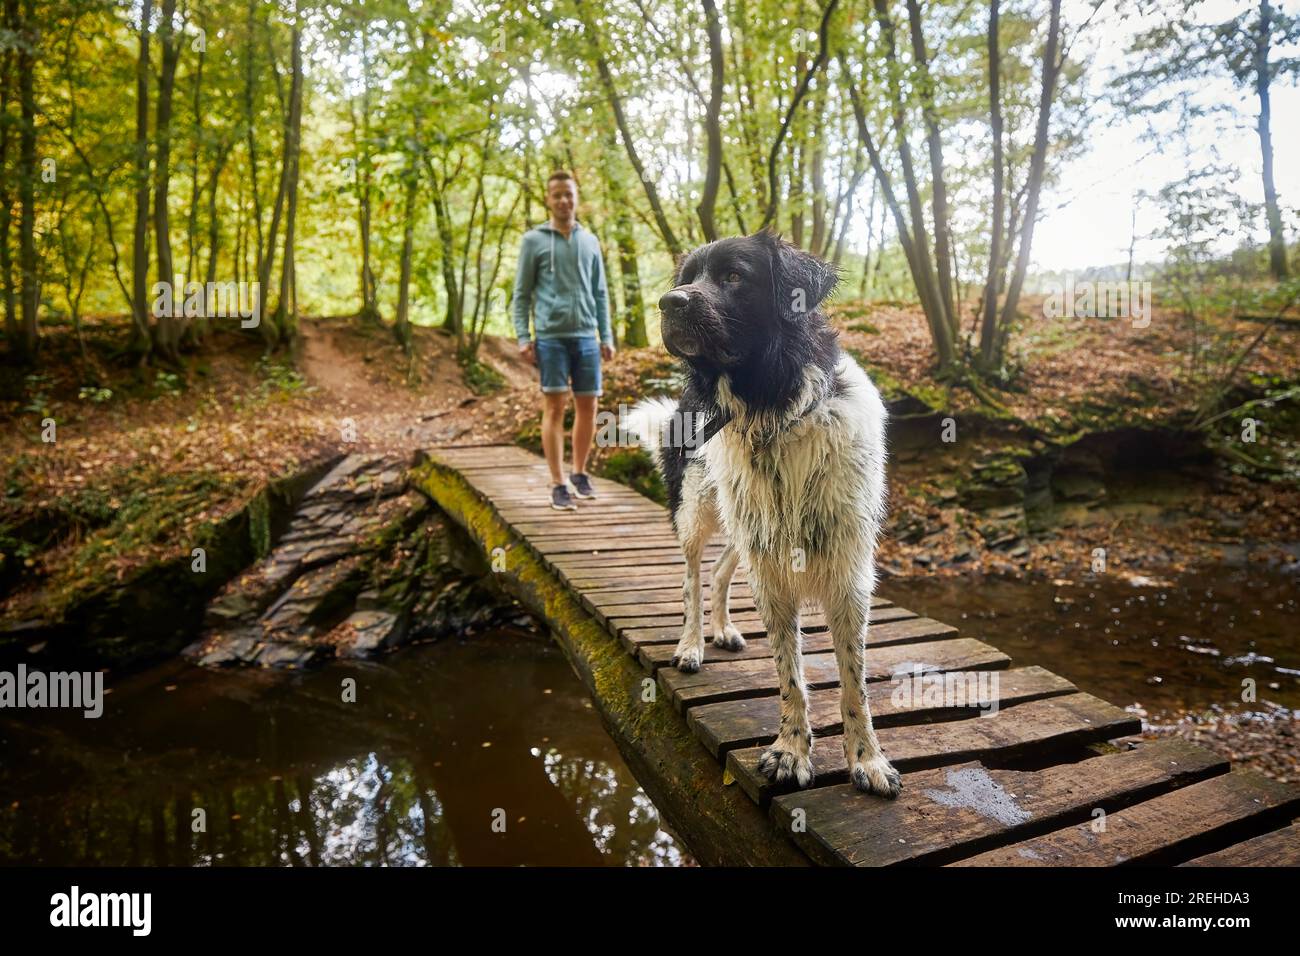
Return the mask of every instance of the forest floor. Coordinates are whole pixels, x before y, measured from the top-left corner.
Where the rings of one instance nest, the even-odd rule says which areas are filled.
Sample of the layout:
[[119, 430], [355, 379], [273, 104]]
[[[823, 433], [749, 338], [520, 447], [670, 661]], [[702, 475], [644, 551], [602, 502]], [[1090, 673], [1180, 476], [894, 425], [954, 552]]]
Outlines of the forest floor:
[[[995, 391], [1002, 408], [989, 408], [966, 387], [935, 384], [929, 373], [929, 343], [922, 318], [909, 307], [848, 302], [834, 312], [844, 347], [862, 361], [896, 411], [891, 424], [891, 532], [882, 543], [879, 562], [889, 574], [1037, 573], [1062, 576], [1091, 569], [1096, 548], [1105, 548], [1109, 573], [1149, 577], [1195, 564], [1243, 560], [1286, 564], [1300, 558], [1300, 396], [1224, 417], [1190, 445], [1184, 428], [1199, 396], [1188, 373], [1190, 342], [1175, 320], [1158, 313], [1147, 330], [1104, 320], [1030, 323], [1013, 341], [1012, 354], [1026, 364], [1012, 391]], [[65, 328], [47, 330], [43, 365], [28, 376], [8, 367], [0, 381], [0, 480], [0, 594], [0, 621], [55, 613], [89, 582], [123, 576], [191, 539], [197, 525], [218, 519], [268, 482], [333, 452], [407, 453], [431, 445], [515, 441], [540, 452], [536, 375], [508, 338], [486, 337], [479, 358], [497, 372], [496, 388], [471, 388], [446, 334], [417, 327], [415, 359], [408, 361], [385, 328], [342, 319], [305, 320], [299, 354], [263, 357], [260, 344], [225, 332], [193, 359], [186, 373], [116, 367], [105, 360], [121, 326], [88, 324], [86, 361]], [[1240, 400], [1300, 385], [1300, 331], [1274, 329], [1236, 376]], [[622, 350], [605, 368], [604, 411], [672, 387], [673, 362], [661, 349]], [[638, 449], [597, 447], [590, 469], [656, 493], [653, 471]], [[1219, 323], [1200, 352], [1248, 341], [1260, 328], [1253, 322]], [[1045, 470], [1053, 491], [1051, 509], [1034, 508]], [[1238, 442], [1245, 416], [1257, 421], [1254, 445]], [[56, 421], [55, 442], [41, 441], [47, 418]]]
[[[924, 321], [913, 307], [849, 301], [833, 307], [842, 345], [865, 365], [891, 404], [891, 524], [878, 558], [886, 576], [976, 575], [1066, 581], [1093, 573], [1102, 548], [1106, 572], [1142, 585], [1192, 566], [1260, 563], [1294, 574], [1300, 554], [1300, 398], [1247, 406], [1198, 431], [1188, 431], [1208, 379], [1260, 331], [1256, 321], [1220, 321], [1194, 336], [1178, 318], [1157, 312], [1147, 329], [1109, 320], [1030, 321], [1013, 337], [1011, 354], [1024, 368], [991, 406], [966, 387], [934, 382]], [[120, 322], [87, 322], [84, 360], [66, 326], [47, 326], [41, 365], [34, 372], [0, 369], [0, 630], [58, 618], [79, 601], [159, 560], [187, 553], [200, 529], [239, 509], [267, 482], [339, 453], [374, 452], [403, 455], [438, 444], [516, 442], [540, 452], [537, 375], [509, 338], [487, 337], [479, 358], [495, 372], [467, 374], [454, 358], [454, 340], [436, 330], [417, 328], [415, 356], [408, 361], [386, 328], [345, 319], [304, 320], [297, 354], [263, 356], [260, 342], [219, 331], [183, 372], [119, 366], [106, 358], [121, 342]], [[1300, 330], [1274, 328], [1237, 372], [1228, 405], [1300, 386]], [[606, 366], [603, 410], [673, 386], [673, 362], [660, 348], [623, 350]], [[601, 447], [590, 470], [660, 494], [647, 458], [636, 449]], [[1284, 750], [1293, 769], [1300, 746], [1288, 728], [1286, 741], [1267, 737], [1260, 754]], [[1241, 442], [1244, 418], [1254, 419], [1254, 444]], [[1240, 744], [1240, 727], [1224, 729]]]

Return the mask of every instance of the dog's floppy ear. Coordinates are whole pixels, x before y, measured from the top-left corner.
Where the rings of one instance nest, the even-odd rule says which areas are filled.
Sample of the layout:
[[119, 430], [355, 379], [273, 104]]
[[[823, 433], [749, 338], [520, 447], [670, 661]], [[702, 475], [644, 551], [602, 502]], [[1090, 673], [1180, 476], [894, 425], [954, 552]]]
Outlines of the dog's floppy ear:
[[781, 238], [773, 229], [767, 227], [754, 235], [769, 249], [778, 314], [795, 321], [816, 309], [830, 294], [839, 280], [837, 268], [832, 264], [797, 247]]

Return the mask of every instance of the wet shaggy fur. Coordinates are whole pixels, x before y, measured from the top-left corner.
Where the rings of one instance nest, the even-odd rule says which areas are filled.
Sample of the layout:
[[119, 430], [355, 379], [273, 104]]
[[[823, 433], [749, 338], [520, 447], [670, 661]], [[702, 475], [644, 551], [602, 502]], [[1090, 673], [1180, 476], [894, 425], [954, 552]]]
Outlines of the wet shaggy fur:
[[[722, 530], [729, 541], [712, 569], [712, 642], [733, 652], [746, 646], [728, 611], [729, 584], [739, 561], [746, 561], [755, 601], [771, 643], [780, 686], [780, 726], [775, 742], [763, 752], [758, 768], [774, 782], [812, 783], [812, 742], [801, 650], [800, 609], [806, 600], [819, 601], [827, 616], [839, 671], [845, 752], [851, 780], [861, 790], [895, 798], [901, 789], [901, 778], [880, 750], [865, 692], [865, 651], [870, 601], [876, 581], [874, 552], [885, 509], [885, 408], [873, 383], [851, 357], [839, 351], [836, 334], [818, 308], [838, 281], [833, 266], [766, 231], [751, 236], [720, 240], [694, 250], [680, 262], [672, 288], [661, 300], [664, 346], [683, 361], [686, 385], [680, 399], [643, 401], [634, 409], [627, 427], [655, 452], [667, 486], [673, 524], [687, 560], [684, 585], [685, 626], [672, 663], [684, 672], [698, 671], [704, 654], [700, 559], [713, 532]], [[731, 419], [702, 449], [675, 448], [703, 422], [723, 414]]]

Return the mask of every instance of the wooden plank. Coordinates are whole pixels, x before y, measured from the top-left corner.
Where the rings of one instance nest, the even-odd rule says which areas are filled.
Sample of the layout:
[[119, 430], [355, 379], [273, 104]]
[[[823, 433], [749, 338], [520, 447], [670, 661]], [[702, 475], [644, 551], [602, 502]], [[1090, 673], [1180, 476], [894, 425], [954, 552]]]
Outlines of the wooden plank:
[[[671, 605], [631, 605], [600, 609], [599, 614], [603, 616], [608, 626], [617, 631], [625, 627], [652, 628], [665, 628], [669, 634], [675, 628], [679, 634], [670, 639], [676, 641], [684, 624], [684, 613], [679, 606], [677, 610], [664, 610]], [[887, 607], [870, 610], [871, 621], [878, 623], [913, 618], [917, 616], [914, 612], [903, 608]], [[733, 620], [739, 627], [740, 619], [748, 621], [762, 621], [756, 609], [745, 606], [733, 597], [730, 609]], [[818, 607], [804, 608], [801, 617], [801, 626], [805, 631], [810, 620], [825, 621], [824, 614]], [[709, 607], [705, 606], [704, 618], [709, 621]], [[706, 628], [706, 633], [712, 633]]]
[[548, 537], [531, 537], [528, 542], [537, 552], [548, 555], [566, 554], [592, 554], [626, 550], [640, 550], [654, 548], [668, 547], [676, 542], [670, 537], [640, 537], [602, 541], [598, 549], [593, 549], [592, 537]]
[[[675, 603], [678, 609], [682, 608], [682, 587], [638, 591], [603, 585], [596, 588], [585, 589], [583, 595], [584, 600], [594, 607], [616, 607], [620, 605], [641, 603], [652, 604]], [[738, 583], [733, 580], [731, 590], [733, 601], [738, 597], [752, 598], [752, 591], [748, 583]], [[706, 579], [702, 584], [701, 591], [708, 594], [711, 590], [711, 586]]]
[[[684, 625], [684, 615], [666, 617], [661, 615], [620, 619], [607, 625], [621, 640], [624, 629], [643, 630], [649, 629], [662, 635], [669, 635], [668, 639], [675, 641], [679, 639]], [[739, 611], [731, 615], [731, 622], [745, 635], [761, 636], [766, 633], [761, 617], [754, 611]], [[808, 612], [801, 619], [801, 627], [804, 632], [826, 629], [827, 623], [822, 612]], [[707, 641], [711, 636], [711, 617], [706, 608], [703, 618], [703, 632]]]
[[547, 522], [535, 521], [510, 522], [513, 531], [526, 537], [583, 534], [597, 534], [603, 537], [607, 535], [620, 538], [653, 534], [657, 536], [672, 532], [671, 528], [660, 518], [650, 518], [616, 522], [602, 521], [598, 526], [591, 523], [589, 515], [584, 518], [579, 517], [572, 521]]
[[665, 521], [662, 510], [655, 507], [620, 503], [616, 504], [587, 502], [582, 503], [578, 512], [563, 512], [537, 506], [523, 507], [513, 506], [507, 509], [497, 509], [500, 516], [512, 526], [520, 522], [532, 522], [548, 526], [587, 522], [597, 515], [603, 520], [634, 521], [648, 520]]
[[[684, 625], [680, 622], [667, 626], [661, 625], [634, 627], [617, 626], [614, 630], [621, 643], [630, 653], [639, 657], [640, 648], [644, 646], [666, 645], [670, 647], [679, 641]], [[762, 639], [766, 636], [765, 625], [755, 613], [748, 616], [732, 616], [732, 623], [748, 641]], [[801, 629], [805, 636], [825, 631], [829, 626], [822, 615], [816, 614], [802, 618]], [[707, 612], [704, 618], [703, 636], [706, 643], [711, 640], [712, 632]], [[725, 656], [720, 655], [717, 659], [726, 660]]]
[[1300, 821], [1284, 828], [1266, 833], [1230, 847], [1192, 859], [1178, 865], [1184, 867], [1213, 867], [1258, 866], [1293, 867], [1300, 866]]
[[[676, 601], [669, 600], [654, 602], [639, 602], [624, 604], [608, 604], [600, 606], [590, 605], [593, 611], [602, 622], [608, 624], [616, 624], [624, 618], [658, 618], [662, 623], [682, 625], [685, 620], [680, 592]], [[739, 594], [732, 592], [729, 609], [732, 614], [751, 612], [757, 614], [754, 600], [751, 594]], [[712, 607], [707, 603], [704, 608], [706, 614]]]
[[[886, 866], [902, 863], [943, 863], [1057, 828], [1063, 824], [1090, 820], [1095, 807], [1111, 812], [1166, 791], [1227, 772], [1227, 761], [1207, 750], [1176, 738], [1148, 742], [1133, 750], [1032, 771], [991, 770], [976, 762], [904, 774], [902, 793], [894, 800], [861, 793], [848, 784], [818, 788], [776, 797], [771, 801], [771, 816], [815, 861], [830, 865]], [[803, 829], [791, 826], [796, 819], [803, 820]]]
[[[719, 661], [705, 664], [696, 673], [684, 673], [673, 668], [661, 668], [658, 674], [659, 684], [679, 711], [703, 704], [724, 700], [776, 695], [779, 691], [775, 662], [770, 659]], [[984, 670], [1006, 668], [1011, 658], [996, 649], [973, 638], [959, 638], [916, 644], [868, 647], [865, 656], [865, 680], [871, 681], [885, 680], [900, 669], [910, 670], [914, 664], [930, 671]], [[803, 656], [805, 682], [810, 690], [838, 685], [838, 670], [834, 654], [820, 653]]]
[[676, 543], [676, 538], [666, 526], [647, 524], [635, 529], [631, 528], [605, 536], [603, 529], [600, 525], [563, 527], [552, 530], [534, 531], [525, 535], [530, 545], [540, 552], [550, 551], [558, 544], [562, 545], [572, 541], [582, 545], [584, 550], [590, 550], [594, 547], [607, 550], [655, 547], [659, 546], [668, 547]]
[[[868, 646], [913, 643], [958, 637], [959, 631], [955, 628], [927, 618], [912, 618], [876, 624], [869, 631]], [[706, 643], [703, 662], [769, 658], [773, 656], [772, 646], [765, 635], [747, 640], [745, 649], [738, 652], [724, 650]], [[670, 663], [675, 646], [674, 642], [644, 643], [638, 646], [637, 655], [642, 664], [653, 671]], [[833, 650], [830, 633], [805, 634], [803, 645], [805, 654]]]
[[[496, 508], [535, 510], [540, 513], [561, 514], [549, 508], [551, 486], [549, 480], [531, 482], [524, 486], [513, 487], [477, 488]], [[592, 511], [611, 505], [643, 507], [648, 503], [653, 506], [653, 502], [634, 492], [622, 494], [603, 493], [596, 499], [578, 499], [579, 515], [585, 509]]]
[[[674, 571], [668, 566], [654, 566], [635, 568], [579, 569], [565, 576], [566, 583], [576, 589], [591, 591], [616, 589], [626, 591], [652, 591], [675, 590], [679, 595], [684, 582], [684, 566], [678, 565]], [[704, 579], [701, 587], [707, 592], [711, 587], [710, 577], [711, 568], [702, 568]], [[732, 580], [734, 586], [748, 583], [745, 573], [737, 570]], [[634, 576], [637, 571], [642, 572], [640, 576]]]
[[[659, 617], [623, 620], [616, 623], [612, 629], [632, 654], [639, 653], [639, 646], [645, 644], [674, 643], [680, 638], [685, 620], [679, 615], [675, 620]], [[766, 636], [765, 624], [756, 612], [740, 612], [731, 616], [731, 621], [746, 638], [757, 638]], [[827, 629], [828, 624], [822, 612], [808, 612], [801, 617], [801, 630], [806, 634]], [[706, 608], [703, 631], [706, 642], [712, 636], [710, 616]]]
[[[588, 568], [633, 568], [642, 567], [648, 559], [655, 559], [655, 566], [682, 566], [686, 562], [678, 544], [669, 545], [624, 552], [605, 552], [597, 545], [588, 553], [558, 555], [554, 563], [560, 571]], [[722, 544], [713, 544], [706, 546], [703, 555], [706, 561], [713, 562], [723, 549]]]
[[[882, 728], [878, 733], [882, 748], [899, 771], [923, 769], [996, 754], [1001, 760], [1101, 741], [1142, 731], [1140, 719], [1091, 695], [1077, 693], [1021, 704], [1021, 699], [1046, 696], [1036, 692], [1038, 680], [1017, 678], [996, 684], [996, 692], [988, 695], [999, 701], [998, 709], [988, 715], [919, 725], [918, 717], [924, 718], [925, 708], [899, 710], [892, 698], [887, 696], [888, 712], [882, 705]], [[727, 769], [748, 795], [762, 806], [775, 795], [793, 790], [794, 786], [773, 784], [756, 769], [763, 746], [733, 750], [728, 756]], [[849, 781], [843, 741], [838, 732], [814, 745], [813, 770], [818, 786]], [[936, 707], [938, 717], [969, 715], [971, 708]]]
[[[734, 749], [765, 746], [775, 739], [780, 719], [779, 697], [763, 697], [721, 702], [694, 707], [686, 713], [688, 722], [709, 752], [720, 759]], [[1000, 706], [1075, 693], [1077, 689], [1072, 683], [1040, 667], [1033, 666], [999, 671], [996, 699]], [[916, 723], [924, 719], [965, 716], [959, 708], [926, 707], [902, 709], [893, 700], [894, 683], [887, 681], [867, 684], [868, 701], [876, 728]], [[816, 740], [814, 753], [820, 759], [820, 750], [828, 745], [820, 738], [842, 733], [839, 687], [810, 691], [809, 696], [810, 724]], [[987, 733], [991, 718], [979, 718], [980, 727], [959, 733], [963, 740], [974, 741], [979, 733]], [[922, 735], [912, 735], [905, 743], [905, 747], [921, 747]], [[1002, 747], [1010, 744], [1011, 736], [1004, 727], [998, 727]], [[1028, 726], [1024, 719], [1037, 713], [1026, 710], [1016, 715], [1023, 720], [1014, 723], [1016, 727]], [[908, 759], [922, 760], [928, 752], [918, 751]], [[953, 723], [944, 723], [942, 727], [952, 729]], [[890, 750], [891, 761], [898, 756]]]
[[[684, 614], [663, 618], [656, 618], [653, 623], [631, 626], [625, 621], [616, 622], [615, 632], [633, 654], [640, 645], [674, 643], [679, 639], [684, 621]], [[877, 623], [884, 623], [888, 620], [902, 620], [916, 617], [914, 612], [896, 608], [887, 599], [873, 597], [871, 614]], [[746, 637], [764, 637], [766, 632], [758, 615], [733, 615], [733, 621]], [[814, 608], [804, 612], [801, 618], [801, 629], [805, 632], [824, 629], [826, 622], [820, 609]], [[712, 634], [706, 627], [705, 631], [706, 641]], [[747, 626], [741, 626], [741, 616], [745, 621]], [[888, 608], [888, 614], [882, 613]]]
[[1249, 827], [1259, 830], [1280, 819], [1289, 819], [1300, 806], [1300, 788], [1275, 781], [1253, 770], [1238, 770], [1108, 813], [1103, 821], [1092, 821], [1067, 827], [1015, 844], [989, 851], [951, 864], [959, 866], [1108, 866], [1127, 864], [1152, 864], [1176, 859], [1180, 852], [1232, 836]]
[[[681, 675], [666, 666], [682, 628], [681, 586], [684, 561], [666, 509], [630, 489], [603, 479], [593, 479], [598, 498], [579, 501], [577, 513], [549, 509], [550, 474], [543, 460], [515, 445], [468, 445], [430, 450], [442, 466], [455, 469], [510, 528], [653, 673], [710, 753], [727, 756], [729, 769], [750, 796], [769, 801], [778, 820], [782, 801], [831, 800], [825, 795], [845, 790], [851, 806], [897, 807], [912, 795], [908, 788], [896, 803], [868, 797], [837, 781], [845, 779], [836, 669], [823, 613], [811, 608], [804, 616], [806, 666], [814, 731], [819, 737], [814, 757], [818, 788], [783, 795], [767, 788], [750, 765], [775, 734], [780, 712], [772, 653], [743, 570], [733, 579], [731, 606], [735, 623], [750, 640], [739, 655], [706, 646], [704, 667], [695, 675]], [[868, 641], [868, 689], [878, 732], [892, 760], [908, 774], [905, 786], [945, 765], [991, 755], [1006, 759], [1136, 732], [1137, 720], [1040, 668], [1005, 670], [1010, 660], [989, 645], [957, 636], [957, 630], [879, 600]], [[1234, 774], [1213, 781], [1224, 796], [1220, 822], [1190, 812], [1197, 783], [1184, 798], [1187, 812], [1176, 816], [1173, 836], [1167, 839], [1142, 829], [1152, 848], [1143, 861], [1207, 848], [1206, 839], [1219, 841], [1294, 809], [1294, 794], [1255, 813], [1239, 799], [1243, 794]], [[937, 700], [914, 707], [895, 699], [892, 672], [907, 663], [944, 671], [937, 645], [958, 651], [949, 670], [998, 679], [994, 695], [999, 708], [993, 716], [937, 722], [939, 718], [964, 716], [969, 710]], [[1012, 841], [1067, 841], [1054, 853], [1079, 852], [1073, 835], [1090, 819], [1082, 802], [1048, 820], [1042, 813], [995, 834], [953, 841], [947, 847], [905, 846], [903, 859], [949, 862], [959, 858], [1021, 852]], [[1226, 763], [1178, 740], [1139, 747], [1150, 756], [1157, 745], [1189, 748], [1194, 766], [1146, 768], [1162, 780], [1114, 792], [1121, 823], [1147, 812], [1163, 822], [1158, 801], [1181, 796], [1183, 790], [1161, 796], [1176, 775], [1223, 773]], [[1295, 859], [1300, 843], [1292, 826], [1207, 855], [1203, 859]], [[977, 776], [948, 786], [957, 796], [944, 805], [941, 790], [931, 786], [945, 810], [990, 813]], [[1037, 784], [1058, 775], [1058, 804], [1069, 800], [1067, 766], [1022, 774], [1024, 794], [1007, 796], [1013, 809], [1037, 798]], [[861, 862], [834, 849], [811, 824], [799, 842], [824, 861]], [[947, 830], [930, 807], [920, 813], [928, 836], [941, 840]], [[719, 537], [706, 550], [704, 597], [710, 600], [710, 566], [725, 544]], [[854, 854], [874, 838], [895, 853], [877, 820], [871, 833], [857, 835]], [[861, 814], [848, 813], [834, 825], [862, 825]], [[1085, 762], [1089, 768], [1128, 757], [1120, 754]], [[987, 775], [1017, 774], [965, 764]], [[1132, 806], [1144, 785], [1151, 800]], [[910, 660], [883, 661], [906, 650]], [[1105, 786], [1088, 773], [1085, 786]], [[993, 809], [1004, 808], [994, 792]]]
[[[684, 579], [684, 561], [667, 563], [654, 562], [646, 564], [630, 563], [573, 568], [566, 573], [568, 578], [592, 582], [590, 587], [604, 589], [653, 590], [675, 589], [679, 591]], [[701, 562], [702, 584], [707, 588], [716, 560], [716, 555]], [[732, 581], [746, 580], [747, 571], [742, 567], [738, 567]]]

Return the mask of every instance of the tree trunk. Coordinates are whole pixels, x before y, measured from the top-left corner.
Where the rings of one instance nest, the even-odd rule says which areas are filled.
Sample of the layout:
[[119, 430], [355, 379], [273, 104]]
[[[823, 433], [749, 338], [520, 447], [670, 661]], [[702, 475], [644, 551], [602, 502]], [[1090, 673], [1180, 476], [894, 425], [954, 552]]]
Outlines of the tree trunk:
[[1272, 12], [1269, 0], [1261, 0], [1259, 24], [1255, 34], [1254, 57], [1255, 87], [1260, 106], [1257, 127], [1261, 149], [1263, 186], [1269, 234], [1269, 249], [1270, 271], [1275, 280], [1282, 281], [1288, 277], [1285, 237], [1274, 177], [1271, 131], [1270, 83], [1271, 79], [1269, 59], [1272, 30]]
[[360, 279], [362, 300], [359, 318], [368, 321], [379, 321], [376, 282], [371, 263], [371, 188], [372, 178], [370, 144], [370, 88], [369, 55], [366, 32], [363, 25], [361, 36], [362, 55], [361, 60], [362, 71], [361, 122], [358, 126], [355, 107], [351, 106], [352, 114], [354, 141], [356, 141], [358, 210], [362, 260]]
[[[16, 355], [20, 339], [17, 318], [17, 297], [12, 270], [12, 256], [10, 241], [13, 202], [9, 172], [10, 113], [9, 108], [16, 50], [9, 46], [0, 61], [0, 145], [0, 272], [3, 285], [4, 319], [7, 340], [12, 353]], [[18, 19], [18, 0], [4, 0], [2, 21], [4, 29], [16, 32]]]
[[921, 197], [906, 136], [903, 96], [899, 74], [900, 67], [895, 52], [895, 26], [887, 11], [886, 0], [874, 0], [875, 11], [885, 48], [885, 55], [890, 78], [893, 123], [910, 216], [915, 262], [914, 278], [918, 279], [918, 294], [932, 326], [937, 324], [947, 330], [940, 333], [948, 343], [951, 351], [951, 326], [939, 287], [930, 252], [930, 240], [925, 221]]
[[[258, 262], [258, 299], [262, 313], [259, 325], [263, 338], [268, 348], [276, 346], [285, 336], [279, 322], [279, 305], [274, 313], [266, 308], [274, 265], [280, 223], [288, 195], [292, 164], [297, 162], [289, 141], [296, 135], [293, 131], [293, 93], [288, 104], [283, 104], [283, 97], [281, 93], [283, 123], [281, 164], [271, 220], [266, 236], [265, 254]], [[278, 65], [272, 56], [271, 68], [279, 79]], [[286, 266], [282, 264], [282, 279]]]
[[1000, 363], [1002, 348], [1011, 324], [1015, 317], [1019, 298], [1028, 267], [1037, 208], [1044, 172], [1052, 103], [1056, 82], [1062, 65], [1058, 58], [1061, 0], [1051, 0], [1048, 36], [1043, 59], [1043, 76], [1035, 139], [1027, 183], [1027, 192], [1015, 269], [1010, 279], [992, 355]]
[[939, 292], [954, 339], [959, 336], [958, 320], [953, 290], [952, 243], [941, 140], [934, 100], [933, 83], [929, 73], [928, 53], [925, 46], [918, 0], [907, 0], [910, 31], [915, 64], [919, 73], [920, 96], [931, 170], [932, 186], [931, 191], [935, 249], [935, 262]]
[[[866, 248], [863, 258], [863, 265], [859, 291], [859, 297], [865, 300], [870, 282], [870, 271], [872, 244], [875, 237], [874, 215], [878, 185], [873, 179], [873, 186], [867, 211], [867, 237]], [[883, 240], [883, 225], [880, 236]]]
[[683, 252], [683, 247], [669, 223], [653, 180], [640, 157], [607, 61], [600, 49], [599, 37], [587, 14], [584, 0], [574, 0], [585, 29], [591, 39], [599, 78], [607, 96], [627, 153], [641, 183], [649, 203], [659, 232], [671, 256], [676, 260]]
[[1135, 204], [1131, 212], [1131, 235], [1127, 263], [1125, 280], [1126, 284], [1132, 280], [1133, 269], [1136, 238], [1136, 220], [1137, 206]]
[[987, 277], [983, 292], [982, 323], [980, 338], [980, 363], [987, 370], [993, 369], [996, 359], [994, 348], [996, 341], [998, 279], [1002, 240], [1004, 194], [1003, 145], [1002, 141], [1003, 125], [1000, 97], [999, 0], [990, 0], [987, 47], [989, 63], [990, 113], [993, 153], [993, 204]]
[[153, 346], [149, 318], [149, 288], [148, 275], [149, 263], [148, 234], [150, 199], [150, 168], [148, 106], [150, 22], [153, 8], [152, 0], [142, 0], [141, 24], [136, 79], [137, 97], [135, 151], [135, 218], [133, 238], [133, 314], [134, 322], [132, 348], [140, 351], [145, 359]]
[[720, 173], [722, 154], [722, 135], [719, 121], [724, 88], [724, 71], [723, 44], [718, 12], [713, 0], [702, 0], [706, 18], [710, 52], [711, 78], [711, 89], [705, 120], [707, 139], [707, 152], [705, 181], [700, 202], [696, 209], [705, 240], [710, 242], [718, 239], [714, 216], [717, 196], [720, 184]]
[[36, 25], [33, 0], [24, 0], [22, 29], [23, 43], [17, 59], [21, 116], [19, 193], [20, 207], [20, 267], [22, 280], [21, 295], [21, 325], [17, 342], [19, 360], [30, 361], [34, 359], [38, 346], [38, 330], [37, 319], [40, 279], [35, 241], [36, 115], [33, 76], [35, 69], [35, 50], [39, 40]]
[[154, 348], [163, 357], [175, 361], [179, 359], [179, 317], [184, 298], [184, 288], [175, 288], [175, 273], [170, 242], [168, 203], [170, 176], [170, 155], [171, 121], [175, 77], [179, 56], [179, 47], [174, 36], [172, 24], [177, 0], [163, 0], [159, 28], [161, 65], [157, 105], [154, 204], [153, 217], [159, 282], [172, 286], [172, 314], [161, 312], [155, 315]]
[[[252, 218], [256, 239], [255, 260], [258, 276], [264, 255], [264, 246], [262, 228], [262, 213], [258, 165], [257, 132], [255, 100], [256, 78], [256, 55], [258, 32], [256, 28], [255, 8], [256, 0], [249, 0], [247, 11], [247, 59], [245, 71], [244, 102], [248, 157], [250, 172], [250, 189], [253, 206]], [[246, 281], [254, 281], [249, 278], [253, 273], [245, 262], [244, 275]], [[244, 255], [248, 250], [248, 233], [245, 225], [244, 244]]]
[[829, 240], [827, 232], [827, 212], [825, 196], [825, 144], [827, 139], [825, 127], [825, 115], [826, 95], [822, 86], [815, 97], [811, 120], [811, 140], [813, 144], [810, 163], [810, 171], [812, 192], [811, 215], [811, 233], [809, 248], [815, 255], [824, 257]]
[[838, 6], [838, 0], [829, 0], [820, 20], [818, 52], [812, 63], [804, 74], [794, 94], [768, 154], [767, 167], [769, 200], [761, 227], [767, 227], [776, 220], [778, 209], [777, 161], [782, 143], [790, 129], [792, 122], [813, 78], [822, 67], [829, 55], [829, 24]]
[[301, 48], [301, 33], [298, 10], [295, 4], [291, 41], [291, 83], [284, 148], [285, 154], [287, 209], [285, 223], [285, 236], [279, 295], [276, 312], [278, 331], [282, 342], [293, 343], [298, 336], [298, 319], [296, 293], [295, 228], [301, 150], [300, 145], [303, 89], [303, 72]]
[[401, 256], [398, 303], [394, 327], [394, 334], [398, 342], [409, 354], [411, 343], [411, 330], [409, 320], [409, 289], [412, 267], [415, 214], [419, 171], [416, 165], [413, 161], [408, 169], [403, 216], [403, 240]]
[[847, 192], [847, 199], [844, 209], [843, 218], [840, 222], [831, 260], [833, 264], [837, 266], [841, 264], [846, 247], [847, 234], [853, 218], [853, 207], [856, 191], [866, 173], [865, 167], [855, 160], [855, 167], [851, 177]]
[[736, 10], [728, 12], [728, 24], [732, 35], [733, 71], [737, 78], [737, 110], [740, 120], [739, 124], [750, 169], [752, 187], [761, 209], [767, 206], [765, 167], [759, 140], [759, 130], [761, 119], [753, 91], [755, 84], [751, 76], [751, 55], [746, 31], [750, 22], [746, 0], [736, 0]]
[[[191, 158], [191, 192], [186, 236], [187, 240], [187, 263], [185, 273], [186, 281], [195, 280], [194, 274], [197, 252], [198, 218], [201, 199], [200, 170], [202, 154], [203, 128], [202, 93], [203, 70], [206, 54], [205, 45], [198, 52], [194, 83], [192, 147]], [[204, 20], [200, 19], [200, 30], [204, 29]]]
[[[219, 257], [220, 229], [217, 198], [220, 175], [234, 145], [230, 143], [224, 143], [219, 149], [207, 184], [208, 200], [207, 204], [208, 226], [208, 260], [205, 279], [205, 289], [216, 280]], [[197, 337], [201, 339], [206, 336], [208, 330], [207, 321], [207, 306], [205, 293], [205, 315]], [[232, 257], [235, 263], [235, 280], [238, 284], [238, 250]]]
[[612, 168], [617, 149], [617, 143], [612, 131], [606, 137], [606, 149], [602, 152], [605, 181], [610, 203], [614, 210], [613, 231], [618, 249], [625, 318], [623, 343], [631, 347], [643, 347], [649, 344], [645, 319], [645, 308], [639, 273], [638, 254], [628, 200], [617, 169]]
[[[893, 215], [912, 279], [932, 336], [941, 370], [948, 369], [956, 359], [956, 345], [953, 330], [937, 280], [931, 257], [921, 198], [906, 137], [903, 98], [895, 49], [895, 26], [888, 13], [885, 0], [874, 0], [874, 10], [884, 47], [889, 80], [892, 119], [911, 221], [910, 228], [892, 188], [880, 155], [867, 129], [863, 109], [852, 81], [848, 80], [860, 134], [867, 149], [885, 201]], [[845, 64], [845, 76], [851, 77]]]
[[463, 315], [461, 307], [461, 300], [454, 266], [455, 246], [455, 238], [449, 213], [442, 189], [438, 185], [436, 178], [432, 178], [433, 200], [436, 224], [439, 240], [441, 269], [443, 277], [446, 300], [446, 311], [443, 328], [460, 339], [463, 333]]

